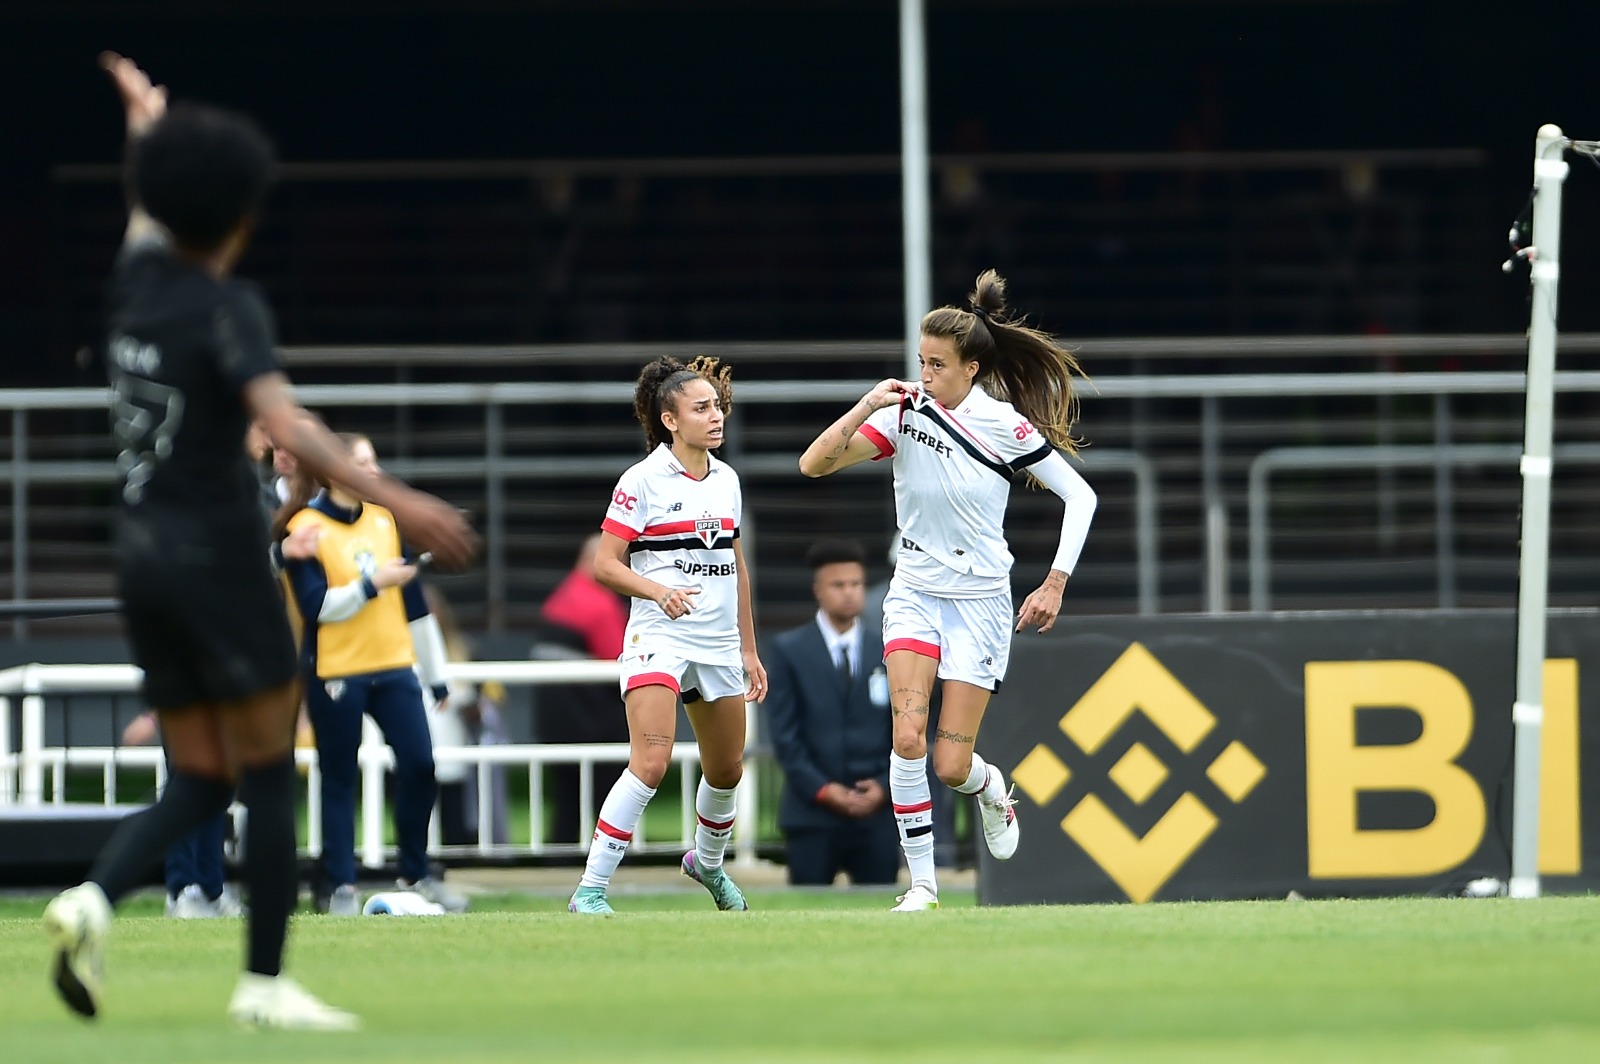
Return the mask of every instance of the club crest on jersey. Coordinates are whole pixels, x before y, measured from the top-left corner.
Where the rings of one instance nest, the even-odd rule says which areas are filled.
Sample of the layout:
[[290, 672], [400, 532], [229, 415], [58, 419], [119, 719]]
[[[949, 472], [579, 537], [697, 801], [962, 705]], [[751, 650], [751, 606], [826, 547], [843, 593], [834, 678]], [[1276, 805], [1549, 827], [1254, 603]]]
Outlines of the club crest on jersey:
[[720, 518], [703, 517], [695, 520], [695, 535], [703, 541], [708, 548], [712, 547], [722, 531], [722, 522]]

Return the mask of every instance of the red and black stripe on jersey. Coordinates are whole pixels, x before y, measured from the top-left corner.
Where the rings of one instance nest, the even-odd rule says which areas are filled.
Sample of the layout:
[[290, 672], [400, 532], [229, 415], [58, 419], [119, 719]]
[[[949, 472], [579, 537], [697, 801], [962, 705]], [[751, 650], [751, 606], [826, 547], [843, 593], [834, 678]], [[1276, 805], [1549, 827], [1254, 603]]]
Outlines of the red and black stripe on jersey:
[[1035, 449], [1008, 462], [981, 444], [974, 435], [933, 399], [924, 395], [920, 404], [915, 397], [908, 395], [902, 400], [900, 413], [902, 425], [907, 413], [919, 415], [945, 431], [945, 435], [978, 463], [1008, 481], [1021, 471], [1055, 453], [1047, 441]]
[[[664, 552], [678, 550], [731, 550], [740, 533], [731, 517], [717, 519], [692, 519], [661, 523], [648, 526], [627, 545], [629, 553], [644, 551]], [[720, 520], [720, 527], [710, 540], [697, 532], [700, 520]]]

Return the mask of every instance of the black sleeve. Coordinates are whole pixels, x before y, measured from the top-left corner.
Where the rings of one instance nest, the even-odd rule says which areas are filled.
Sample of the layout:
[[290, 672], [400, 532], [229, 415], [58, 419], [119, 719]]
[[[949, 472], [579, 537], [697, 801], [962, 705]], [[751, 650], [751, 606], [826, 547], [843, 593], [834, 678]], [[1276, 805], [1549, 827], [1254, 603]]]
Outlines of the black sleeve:
[[217, 366], [223, 377], [234, 390], [242, 390], [249, 381], [265, 374], [283, 371], [277, 354], [275, 328], [271, 312], [259, 291], [254, 286], [240, 282], [229, 287], [215, 317], [215, 347]]

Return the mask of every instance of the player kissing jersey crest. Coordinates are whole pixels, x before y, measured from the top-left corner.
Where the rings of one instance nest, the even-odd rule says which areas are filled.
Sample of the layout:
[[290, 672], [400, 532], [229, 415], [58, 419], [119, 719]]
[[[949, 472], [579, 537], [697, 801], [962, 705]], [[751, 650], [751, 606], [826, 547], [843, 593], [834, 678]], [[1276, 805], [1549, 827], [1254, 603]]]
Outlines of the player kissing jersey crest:
[[670, 620], [655, 601], [633, 598], [626, 638], [631, 654], [669, 651], [684, 660], [713, 665], [741, 665], [739, 640], [737, 566], [734, 544], [740, 533], [743, 493], [735, 470], [712, 455], [707, 473], [701, 480], [690, 476], [665, 443], [621, 475], [613, 491], [601, 529], [627, 541], [629, 566], [639, 575], [672, 589], [696, 589], [689, 614]]

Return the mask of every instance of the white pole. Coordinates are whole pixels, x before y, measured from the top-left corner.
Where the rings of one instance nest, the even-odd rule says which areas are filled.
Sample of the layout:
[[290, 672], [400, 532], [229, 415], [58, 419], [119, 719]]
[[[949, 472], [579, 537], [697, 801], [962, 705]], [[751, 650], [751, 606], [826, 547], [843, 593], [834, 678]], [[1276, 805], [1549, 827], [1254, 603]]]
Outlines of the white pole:
[[926, 67], [923, 0], [900, 0], [903, 219], [906, 377], [915, 381], [920, 375], [917, 359], [921, 317], [932, 307], [930, 185], [927, 139]]
[[1549, 518], [1552, 465], [1553, 381], [1557, 327], [1561, 193], [1569, 167], [1562, 157], [1568, 143], [1559, 127], [1547, 123], [1538, 130], [1534, 166], [1534, 196], [1530, 258], [1532, 294], [1526, 391], [1525, 438], [1521, 467], [1523, 481], [1517, 629], [1516, 690], [1513, 714], [1515, 759], [1511, 878], [1508, 893], [1515, 898], [1534, 898], [1540, 894], [1538, 866], [1540, 777], [1543, 710], [1542, 685], [1546, 638]]

